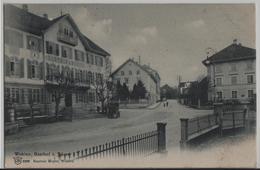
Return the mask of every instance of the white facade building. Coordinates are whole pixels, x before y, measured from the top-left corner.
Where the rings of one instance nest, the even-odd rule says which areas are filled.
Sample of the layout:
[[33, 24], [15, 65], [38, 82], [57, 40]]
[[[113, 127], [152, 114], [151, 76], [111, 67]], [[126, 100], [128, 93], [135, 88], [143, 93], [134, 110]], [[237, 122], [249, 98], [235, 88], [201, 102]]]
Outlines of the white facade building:
[[147, 95], [146, 95], [150, 102], [154, 103], [155, 102], [160, 99], [160, 77], [157, 71], [156, 71], [149, 66], [145, 65], [141, 65], [135, 61], [131, 59], [128, 59], [128, 60], [112, 73], [112, 78], [115, 85], [119, 80], [121, 84], [125, 83], [128, 87], [130, 92], [132, 91], [135, 84], [140, 80], [142, 81], [147, 91]]
[[[54, 79], [55, 74], [59, 72], [74, 81], [77, 88], [71, 95], [72, 102], [73, 107], [76, 112], [80, 112], [89, 113], [86, 111], [95, 109], [98, 102], [95, 92], [95, 83], [101, 79], [107, 78], [111, 72], [111, 67], [110, 54], [101, 48], [81, 33], [76, 24], [69, 14], [63, 15], [52, 20], [49, 20], [46, 14], [44, 17], [38, 16], [29, 12], [25, 5], [23, 9], [10, 5], [4, 5], [4, 33], [5, 77], [5, 95], [11, 98], [16, 108], [29, 108], [30, 100], [41, 109], [41, 114], [53, 114], [55, 110], [54, 107], [54, 97], [52, 88], [57, 85]], [[63, 99], [60, 105], [61, 109], [65, 104]]]
[[240, 44], [239, 45], [236, 40], [231, 45], [227, 47], [215, 54], [203, 61], [203, 63], [207, 68], [207, 75], [209, 82], [208, 99], [212, 101], [217, 101], [233, 99], [237, 99], [241, 101], [245, 100], [249, 100], [253, 98], [256, 93], [256, 53], [255, 49], [245, 47]]

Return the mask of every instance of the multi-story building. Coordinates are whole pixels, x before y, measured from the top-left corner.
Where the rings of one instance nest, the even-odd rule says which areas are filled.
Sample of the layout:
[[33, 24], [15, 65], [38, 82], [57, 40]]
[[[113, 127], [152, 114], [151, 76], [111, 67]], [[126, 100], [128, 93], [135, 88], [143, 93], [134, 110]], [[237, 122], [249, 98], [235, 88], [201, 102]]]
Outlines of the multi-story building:
[[132, 59], [129, 59], [125, 62], [115, 70], [112, 74], [113, 83], [115, 84], [119, 81], [122, 85], [124, 83], [128, 86], [130, 93], [133, 89], [134, 85], [138, 83], [139, 80], [141, 80], [146, 88], [147, 92], [146, 96], [151, 103], [153, 103], [160, 99], [160, 77], [157, 71], [153, 69], [148, 65], [142, 65]]
[[214, 102], [223, 100], [236, 99], [243, 101], [250, 100], [256, 93], [256, 67], [255, 69], [256, 63], [256, 53], [255, 49], [250, 48], [242, 46], [240, 43], [237, 43], [237, 40], [234, 40], [232, 44], [220, 51], [214, 54], [206, 59], [202, 62], [207, 68], [207, 76], [209, 81], [208, 94], [208, 99]]
[[70, 95], [66, 95], [61, 101], [60, 108], [65, 105], [64, 99], [71, 100], [74, 108], [85, 109], [84, 111], [86, 114], [88, 109], [96, 107], [98, 100], [95, 91], [95, 83], [99, 80], [108, 77], [111, 72], [110, 54], [101, 48], [83, 34], [79, 29], [77, 25], [69, 14], [62, 15], [54, 19], [50, 20], [46, 14], [42, 16], [38, 16], [28, 11], [27, 4], [21, 8], [11, 5], [4, 5], [4, 43], [5, 77], [5, 96], [10, 96], [16, 108], [21, 107], [28, 108], [31, 101], [41, 108], [41, 112], [50, 114], [55, 112], [55, 99], [55, 88], [59, 88], [55, 76], [60, 73], [74, 82], [75, 89]]

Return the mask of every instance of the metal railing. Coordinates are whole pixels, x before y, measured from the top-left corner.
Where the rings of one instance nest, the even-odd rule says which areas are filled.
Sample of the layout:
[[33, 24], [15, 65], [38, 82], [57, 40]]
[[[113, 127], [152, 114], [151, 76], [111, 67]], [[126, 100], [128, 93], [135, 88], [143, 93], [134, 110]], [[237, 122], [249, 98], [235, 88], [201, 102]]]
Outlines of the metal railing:
[[185, 147], [185, 146], [187, 142], [208, 132], [218, 128], [221, 136], [223, 132], [223, 130], [229, 129], [244, 128], [248, 125], [245, 124], [247, 123], [246, 116], [247, 111], [245, 110], [225, 110], [221, 112], [222, 113], [202, 116], [190, 119], [180, 119], [181, 123], [181, 139], [180, 141], [181, 147]]
[[245, 127], [246, 125], [246, 110], [239, 110], [235, 111], [227, 111], [223, 112], [220, 119], [220, 124], [221, 132], [222, 134], [222, 130], [227, 129], [233, 129], [241, 127]]
[[217, 127], [219, 122], [217, 114], [211, 114], [209, 115], [205, 115], [190, 119], [186, 118], [184, 119], [180, 119], [181, 123], [181, 142], [180, 140], [181, 146], [182, 146], [188, 142], [190, 140], [204, 133], [205, 132], [206, 134], [206, 130], [216, 127]]
[[166, 151], [166, 142], [165, 129], [166, 123], [157, 123], [157, 130], [129, 137], [123, 138], [119, 140], [112, 141], [101, 145], [98, 145], [73, 152], [64, 153], [62, 152], [58, 152], [58, 159], [65, 161], [66, 160], [86, 160], [97, 159], [108, 158], [127, 157], [146, 156], [155, 152], [162, 152]]

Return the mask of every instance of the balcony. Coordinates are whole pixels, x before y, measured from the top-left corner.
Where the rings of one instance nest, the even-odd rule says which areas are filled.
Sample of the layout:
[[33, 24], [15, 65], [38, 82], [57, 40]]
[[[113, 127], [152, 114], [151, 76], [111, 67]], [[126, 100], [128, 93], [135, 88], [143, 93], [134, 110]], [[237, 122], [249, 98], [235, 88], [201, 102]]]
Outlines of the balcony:
[[57, 86], [64, 85], [68, 86], [72, 88], [76, 88], [89, 89], [90, 85], [88, 82], [83, 82], [83, 81], [76, 78], [61, 77], [59, 76], [51, 75], [47, 75], [46, 78], [46, 84], [51, 85]]
[[60, 41], [64, 43], [66, 43], [70, 45], [74, 46], [78, 45], [78, 37], [76, 36], [71, 37], [71, 36], [64, 34], [64, 32], [58, 31], [57, 36], [58, 41]]

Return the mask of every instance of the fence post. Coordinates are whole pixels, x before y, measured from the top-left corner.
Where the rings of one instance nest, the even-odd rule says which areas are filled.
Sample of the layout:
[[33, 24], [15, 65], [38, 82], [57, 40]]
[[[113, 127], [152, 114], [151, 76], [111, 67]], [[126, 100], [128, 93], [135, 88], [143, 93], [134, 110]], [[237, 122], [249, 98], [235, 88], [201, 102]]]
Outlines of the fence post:
[[232, 112], [232, 116], [233, 124], [233, 131], [235, 128], [235, 114], [236, 113]]
[[122, 144], [123, 156], [125, 156], [125, 138], [122, 138]]
[[222, 112], [218, 114], [219, 124], [219, 130], [220, 136], [223, 136], [223, 114], [225, 113]]
[[180, 119], [181, 123], [181, 139], [180, 143], [181, 147], [182, 148], [186, 147], [186, 143], [188, 139], [188, 120], [190, 120], [186, 118], [182, 118]]
[[162, 153], [166, 152], [166, 128], [165, 128], [167, 123], [162, 123], [161, 122], [157, 123], [158, 141], [158, 152]]
[[243, 125], [245, 129], [246, 127], [246, 117], [247, 109], [244, 109], [243, 114]]

